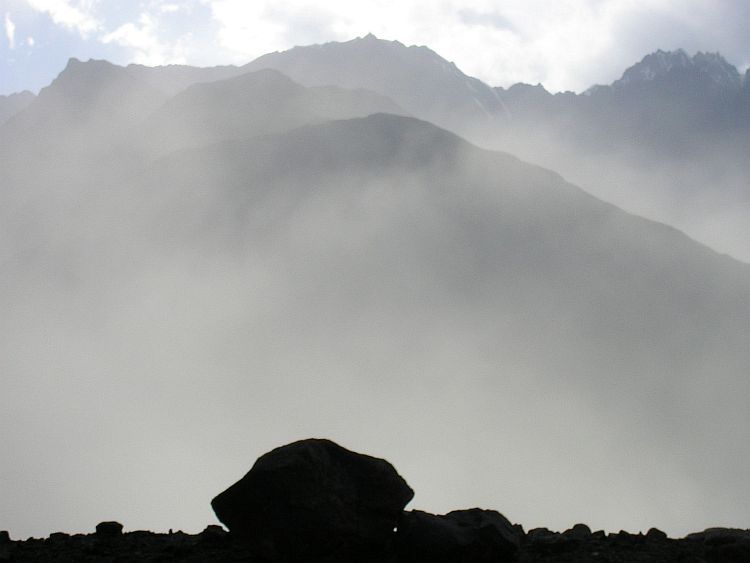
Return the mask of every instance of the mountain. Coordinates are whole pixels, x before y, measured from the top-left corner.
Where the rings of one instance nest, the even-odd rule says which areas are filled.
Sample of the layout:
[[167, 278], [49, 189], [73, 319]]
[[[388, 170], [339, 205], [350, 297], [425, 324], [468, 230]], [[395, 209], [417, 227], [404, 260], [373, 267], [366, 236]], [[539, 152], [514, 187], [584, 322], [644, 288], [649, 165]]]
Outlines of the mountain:
[[265, 55], [247, 65], [246, 69], [274, 68], [305, 85], [332, 84], [348, 88], [365, 88], [386, 95], [414, 116], [438, 124], [485, 147], [511, 152], [521, 158], [556, 170], [593, 193], [628, 210], [673, 225], [717, 249], [750, 262], [750, 213], [749, 170], [745, 155], [750, 147], [750, 96], [744, 79], [719, 53], [698, 53], [690, 57], [684, 50], [653, 52], [625, 71], [614, 84], [594, 86], [579, 96], [571, 92], [552, 94], [542, 88], [520, 84], [507, 88], [492, 88], [468, 76], [427, 48], [380, 40], [370, 35], [347, 42], [307, 46]]
[[381, 94], [393, 100], [411, 114], [457, 131], [465, 131], [475, 127], [485, 129], [503, 121], [505, 116], [502, 104], [492, 88], [460, 71], [455, 65], [424, 46], [407, 46], [397, 41], [384, 41], [371, 35], [345, 42], [335, 42], [304, 47], [296, 47], [288, 51], [271, 53], [260, 57], [242, 68], [247, 70], [276, 69], [305, 86], [334, 85], [350, 89], [364, 88]]
[[10, 96], [0, 96], [0, 126], [11, 117], [22, 110], [30, 104], [35, 97], [34, 94], [28, 91], [18, 93], [9, 95]]
[[617, 89], [622, 89], [655, 82], [666, 82], [674, 87], [680, 82], [685, 82], [684, 86], [693, 86], [699, 84], [717, 91], [726, 90], [737, 93], [741, 86], [741, 76], [735, 67], [728, 63], [719, 53], [698, 53], [690, 58], [683, 49], [671, 52], [667, 52], [660, 50], [645, 57], [637, 64], [627, 69], [621, 78], [613, 83], [612, 88]]
[[6, 122], [0, 130], [0, 150], [9, 146], [19, 151], [19, 144], [25, 150], [33, 150], [63, 158], [67, 151], [73, 150], [79, 152], [112, 150], [109, 144], [115, 142], [116, 134], [129, 128], [134, 118], [150, 113], [165, 101], [166, 97], [142, 81], [134, 77], [125, 69], [105, 61], [94, 61], [82, 62], [76, 59], [70, 59], [66, 67], [48, 87], [42, 89], [39, 94], [27, 108]]
[[[363, 90], [349, 91], [334, 86], [306, 88], [275, 71], [244, 72], [232, 67], [201, 69], [189, 67], [120, 67], [104, 61], [82, 62], [72, 58], [59, 76], [25, 109], [0, 128], [0, 151], [6, 163], [5, 172], [8, 179], [32, 187], [63, 179], [68, 186], [93, 185], [133, 173], [157, 156], [186, 147], [282, 131], [326, 119], [360, 116], [383, 111], [404, 113], [394, 102], [380, 95]], [[224, 76], [235, 71], [242, 73], [229, 79], [195, 83], [173, 96], [164, 94], [195, 79]], [[25, 168], [29, 153], [36, 153], [37, 168], [32, 173]]]
[[[721, 137], [732, 137], [737, 133], [747, 136], [746, 124], [738, 119], [742, 108], [750, 99], [745, 100], [740, 73], [719, 54], [698, 53], [691, 58], [682, 50], [672, 52], [658, 51], [643, 58], [640, 62], [625, 70], [622, 77], [608, 86], [595, 86], [578, 96], [568, 93], [553, 95], [546, 92], [531, 94], [530, 86], [516, 85], [507, 90], [500, 88], [496, 90], [517, 122], [512, 134], [531, 123], [551, 118], [546, 124], [548, 129], [563, 137], [560, 142], [588, 150], [625, 151], [658, 159], [687, 155], [702, 151], [705, 146]], [[554, 106], [554, 113], [550, 113], [550, 106]]]
[[[284, 131], [306, 124], [334, 118], [362, 116], [381, 111], [404, 112], [396, 104], [382, 96], [364, 90], [350, 91], [335, 87], [305, 88], [273, 70], [244, 74], [230, 79], [195, 84], [170, 98], [151, 86], [160, 71], [156, 69], [149, 82], [130, 67], [120, 67], [104, 61], [82, 62], [72, 58], [61, 74], [25, 109], [0, 128], [0, 156], [3, 162], [4, 181], [9, 188], [0, 193], [0, 219], [11, 225], [0, 247], [0, 262], [23, 248], [44, 248], [50, 232], [65, 231], [80, 200], [95, 201], [102, 190], [111, 197], [110, 187], [135, 174], [159, 156], [184, 148]], [[27, 209], [43, 209], [44, 221], [27, 221]], [[166, 67], [167, 76], [174, 69]]]
[[718, 54], [698, 53], [691, 57], [679, 50], [674, 52], [656, 51], [624, 71], [622, 77], [609, 85], [592, 87], [579, 96], [571, 93], [551, 94], [524, 84], [496, 90], [511, 115], [510, 124], [490, 138], [484, 137], [485, 144], [514, 153], [523, 158], [553, 168], [575, 183], [624, 208], [674, 225], [713, 247], [745, 260], [750, 260], [748, 221], [750, 217], [750, 166], [744, 155], [750, 150], [750, 96], [737, 69]]
[[333, 86], [305, 88], [275, 70], [263, 70], [216, 82], [194, 84], [172, 98], [150, 116], [144, 125], [147, 132], [145, 138], [156, 153], [164, 154], [182, 148], [205, 145], [225, 140], [240, 139], [264, 134], [281, 132], [314, 122], [330, 119], [362, 116], [379, 112], [404, 113], [395, 103], [384, 97], [365, 90], [347, 90]]

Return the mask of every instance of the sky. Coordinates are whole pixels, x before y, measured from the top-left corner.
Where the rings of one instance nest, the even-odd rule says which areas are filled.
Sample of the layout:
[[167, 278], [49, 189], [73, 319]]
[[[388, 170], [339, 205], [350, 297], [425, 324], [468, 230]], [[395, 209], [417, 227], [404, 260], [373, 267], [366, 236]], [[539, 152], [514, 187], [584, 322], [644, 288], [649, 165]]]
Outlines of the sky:
[[37, 91], [52, 81], [70, 57], [104, 59], [119, 64], [138, 63], [152, 66], [177, 63], [204, 66], [223, 64], [243, 64], [267, 52], [316, 43], [348, 40], [371, 32], [381, 38], [428, 46], [458, 65], [463, 71], [494, 86], [507, 86], [516, 82], [543, 83], [550, 91], [581, 91], [596, 83], [608, 83], [619, 77], [623, 70], [656, 48], [719, 52], [743, 71], [750, 63], [750, 3], [742, 0], [559, 0], [553, 3], [542, 0], [193, 0], [151, 0], [133, 1], [93, 0], [0, 0], [0, 96], [26, 89]]

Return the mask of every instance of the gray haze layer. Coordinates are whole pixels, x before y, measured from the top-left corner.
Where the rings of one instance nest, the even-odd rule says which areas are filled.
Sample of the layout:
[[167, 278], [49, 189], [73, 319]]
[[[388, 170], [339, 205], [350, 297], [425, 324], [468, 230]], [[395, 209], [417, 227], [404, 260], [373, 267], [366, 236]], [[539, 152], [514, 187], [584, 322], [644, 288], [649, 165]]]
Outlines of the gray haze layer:
[[222, 77], [212, 84], [182, 77], [184, 90], [165, 88], [157, 75], [103, 63], [72, 61], [61, 77], [0, 129], [4, 187], [0, 195], [0, 358], [4, 392], [0, 397], [2, 465], [0, 524], [16, 537], [92, 529], [96, 522], [114, 517], [130, 528], [198, 530], [213, 520], [208, 499], [244, 473], [258, 455], [282, 443], [308, 436], [327, 436], [349, 447], [390, 459], [418, 492], [413, 506], [435, 511], [474, 506], [500, 509], [516, 523], [562, 529], [580, 520], [610, 530], [662, 527], [675, 535], [713, 525], [745, 526], [748, 515], [748, 385], [750, 313], [750, 268], [694, 242], [671, 227], [641, 219], [593, 197], [551, 172], [475, 146], [427, 122], [382, 112], [413, 113], [415, 106], [371, 92], [302, 86], [273, 71]]
[[559, 171], [570, 181], [626, 210], [674, 225], [705, 244], [745, 261], [750, 261], [750, 170], [746, 156], [750, 151], [750, 73], [743, 76], [718, 54], [700, 53], [691, 58], [683, 51], [653, 53], [626, 71], [613, 85], [593, 87], [581, 96], [568, 92], [551, 95], [541, 86], [518, 84], [507, 89], [490, 87], [470, 77], [426, 47], [415, 47], [370, 36], [346, 42], [299, 48], [266, 55], [246, 65], [246, 69], [275, 68], [305, 85], [331, 84], [365, 88], [387, 95], [416, 117], [423, 118], [458, 133], [483, 146], [511, 152], [524, 159]]

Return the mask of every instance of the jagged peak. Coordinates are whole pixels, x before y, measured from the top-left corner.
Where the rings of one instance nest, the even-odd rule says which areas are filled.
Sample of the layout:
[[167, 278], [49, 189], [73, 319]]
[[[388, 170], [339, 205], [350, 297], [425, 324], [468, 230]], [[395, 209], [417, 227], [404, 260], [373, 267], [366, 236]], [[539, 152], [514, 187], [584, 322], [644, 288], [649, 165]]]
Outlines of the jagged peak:
[[42, 89], [39, 94], [40, 99], [64, 99], [76, 107], [82, 108], [89, 104], [104, 92], [113, 97], [128, 92], [139, 90], [143, 91], [144, 95], [152, 95], [156, 96], [156, 92], [144, 85], [125, 68], [105, 60], [91, 59], [84, 61], [74, 57], [69, 59], [67, 65], [53, 81], [50, 85]]
[[734, 87], [738, 86], [741, 81], [739, 73], [720, 53], [710, 53], [698, 52], [690, 57], [683, 48], [672, 51], [665, 51], [660, 49], [647, 55], [640, 61], [626, 70], [620, 79], [612, 85], [617, 88], [631, 84], [651, 82], [676, 72], [685, 71], [694, 71], [710, 78], [713, 83], [719, 86]]
[[58, 86], [74, 83], [87, 83], [90, 81], [96, 82], [105, 81], [116, 75], [128, 73], [124, 68], [113, 64], [105, 60], [93, 59], [89, 59], [85, 62], [72, 56], [68, 61], [64, 69], [47, 88], [42, 91]]
[[660, 49], [655, 52], [648, 54], [640, 61], [627, 69], [623, 74], [622, 78], [615, 82], [616, 85], [623, 85], [642, 82], [648, 82], [665, 75], [676, 68], [688, 68], [692, 63], [691, 59], [683, 49], [679, 49], [675, 51], [665, 51]]

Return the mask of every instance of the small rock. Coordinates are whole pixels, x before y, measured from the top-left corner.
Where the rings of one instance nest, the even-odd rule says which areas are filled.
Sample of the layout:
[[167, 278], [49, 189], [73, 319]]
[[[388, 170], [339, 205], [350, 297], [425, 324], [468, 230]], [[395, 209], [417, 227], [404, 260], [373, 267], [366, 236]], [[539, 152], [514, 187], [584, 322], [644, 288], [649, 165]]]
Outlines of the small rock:
[[452, 511], [445, 515], [436, 515], [419, 511], [405, 512], [401, 520], [396, 537], [396, 545], [400, 562], [419, 563], [426, 561], [437, 563], [471, 562], [476, 563], [490, 562], [499, 563], [514, 560], [520, 543], [518, 531], [502, 515], [495, 511], [476, 509]]
[[123, 529], [123, 525], [118, 522], [112, 521], [105, 521], [97, 524], [96, 529], [96, 536], [100, 538], [111, 538], [121, 536]]
[[527, 540], [535, 550], [540, 551], [556, 553], [564, 551], [567, 547], [567, 543], [561, 535], [546, 528], [536, 528], [529, 531], [527, 535]]
[[646, 534], [646, 538], [650, 540], [659, 541], [666, 540], [668, 537], [666, 533], [656, 528], [651, 527]]
[[220, 542], [220, 541], [225, 539], [228, 536], [228, 532], [218, 525], [208, 525], [200, 534], [201, 541], [212, 543]]
[[474, 508], [472, 509], [458, 510], [449, 512], [446, 517], [456, 522], [463, 528], [472, 530], [487, 547], [488, 551], [492, 551], [499, 558], [511, 556], [519, 550], [521, 536], [518, 530], [501, 514], [497, 511]]
[[574, 525], [573, 527], [563, 532], [563, 536], [569, 539], [581, 541], [585, 541], [591, 538], [592, 533], [590, 528], [585, 524], [579, 524]]
[[9, 532], [2, 530], [4, 531], [0, 531], [0, 545], [6, 544], [11, 542], [11, 540]]
[[51, 541], [61, 541], [70, 538], [70, 535], [66, 533], [62, 532], [55, 532], [50, 534], [49, 539]]

